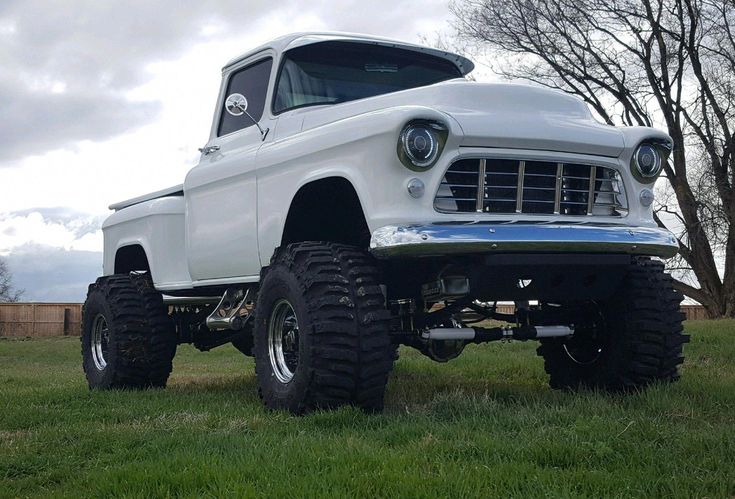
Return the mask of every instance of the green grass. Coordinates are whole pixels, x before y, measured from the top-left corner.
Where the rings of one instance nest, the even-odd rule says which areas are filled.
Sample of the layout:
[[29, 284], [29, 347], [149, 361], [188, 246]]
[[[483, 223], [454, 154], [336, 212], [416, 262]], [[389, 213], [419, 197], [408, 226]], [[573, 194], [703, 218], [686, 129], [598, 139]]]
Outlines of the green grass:
[[264, 411], [257, 397], [252, 362], [229, 346], [204, 354], [184, 345], [179, 350], [168, 389], [133, 392], [89, 392], [81, 371], [78, 338], [0, 342], [0, 496], [273, 496], [286, 497], [350, 496], [357, 497], [429, 496], [575, 497], [628, 496], [731, 497], [735, 494], [735, 321], [701, 322], [686, 324], [691, 337], [681, 382], [627, 396], [550, 391], [532, 343], [494, 344], [468, 347], [463, 356], [445, 365], [436, 364], [411, 351], [403, 349], [390, 382], [384, 415], [366, 415], [352, 408], [300, 417]]

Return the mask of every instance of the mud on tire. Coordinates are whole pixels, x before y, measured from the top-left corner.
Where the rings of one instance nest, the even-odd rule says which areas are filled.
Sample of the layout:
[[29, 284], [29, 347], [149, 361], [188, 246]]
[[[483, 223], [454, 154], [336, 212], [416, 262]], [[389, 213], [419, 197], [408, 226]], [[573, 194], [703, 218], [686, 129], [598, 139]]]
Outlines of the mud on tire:
[[682, 322], [685, 316], [680, 311], [680, 303], [683, 297], [678, 291], [674, 290], [671, 277], [665, 273], [663, 263], [643, 258], [637, 258], [632, 263], [620, 289], [611, 299], [603, 303], [593, 304], [599, 317], [593, 332], [581, 330], [570, 339], [556, 338], [542, 340], [537, 352], [544, 359], [545, 369], [550, 378], [550, 386], [554, 388], [570, 388], [583, 387], [622, 391], [645, 387], [655, 381], [673, 381], [679, 378], [678, 367], [683, 361], [682, 348], [689, 338], [683, 332]]
[[[334, 243], [306, 242], [289, 245], [278, 250], [269, 267], [264, 269], [256, 307], [255, 344], [254, 350], [259, 393], [266, 406], [272, 409], [283, 409], [300, 414], [319, 408], [332, 408], [344, 405], [353, 405], [368, 411], [382, 411], [385, 388], [393, 364], [394, 350], [389, 337], [389, 316], [380, 286], [379, 272], [371, 257], [359, 249]], [[278, 361], [280, 351], [283, 362]]]
[[172, 369], [172, 360], [176, 351], [177, 339], [174, 327], [160, 293], [155, 290], [148, 275], [128, 274], [102, 277], [89, 286], [87, 298], [83, 308], [81, 337], [83, 365], [90, 389], [164, 387]]

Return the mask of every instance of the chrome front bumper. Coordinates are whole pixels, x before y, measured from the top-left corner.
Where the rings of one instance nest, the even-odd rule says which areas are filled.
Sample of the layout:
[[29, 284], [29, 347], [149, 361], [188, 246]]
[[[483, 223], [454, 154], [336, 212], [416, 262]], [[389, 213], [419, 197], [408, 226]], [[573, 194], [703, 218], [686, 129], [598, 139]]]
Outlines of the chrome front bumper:
[[370, 245], [371, 253], [378, 258], [438, 256], [453, 254], [490, 253], [619, 253], [670, 258], [679, 251], [678, 241], [669, 231], [659, 228], [589, 225], [533, 224], [511, 223], [502, 224], [482, 223], [439, 223], [420, 225], [393, 225], [381, 227], [373, 232]]

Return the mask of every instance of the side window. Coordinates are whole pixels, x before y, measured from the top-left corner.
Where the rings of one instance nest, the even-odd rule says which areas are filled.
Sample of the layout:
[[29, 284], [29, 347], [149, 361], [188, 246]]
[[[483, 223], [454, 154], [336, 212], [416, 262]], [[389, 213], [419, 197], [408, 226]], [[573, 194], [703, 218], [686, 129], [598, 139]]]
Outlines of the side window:
[[[272, 64], [272, 58], [268, 58], [240, 70], [230, 76], [225, 95], [225, 99], [234, 93], [242, 94], [247, 100], [247, 111], [255, 121], [259, 121], [263, 113]], [[225, 135], [253, 125], [253, 121], [246, 115], [235, 116], [226, 111], [223, 104], [220, 115], [220, 120], [218, 132], [218, 136]]]

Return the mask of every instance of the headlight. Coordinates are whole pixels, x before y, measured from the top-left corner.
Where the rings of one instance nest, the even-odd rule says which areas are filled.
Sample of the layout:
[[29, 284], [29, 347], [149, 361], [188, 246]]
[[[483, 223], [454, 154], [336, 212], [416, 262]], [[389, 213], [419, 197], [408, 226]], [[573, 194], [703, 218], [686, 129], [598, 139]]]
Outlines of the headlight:
[[437, 161], [446, 142], [448, 133], [446, 126], [438, 122], [424, 121], [413, 121], [404, 127], [400, 134], [398, 146], [398, 155], [404, 165], [408, 168], [415, 171], [425, 171], [432, 167]]
[[631, 161], [631, 169], [634, 176], [641, 182], [648, 183], [655, 181], [662, 171], [664, 161], [666, 161], [671, 148], [669, 143], [651, 143], [647, 142], [639, 145], [635, 152]]

